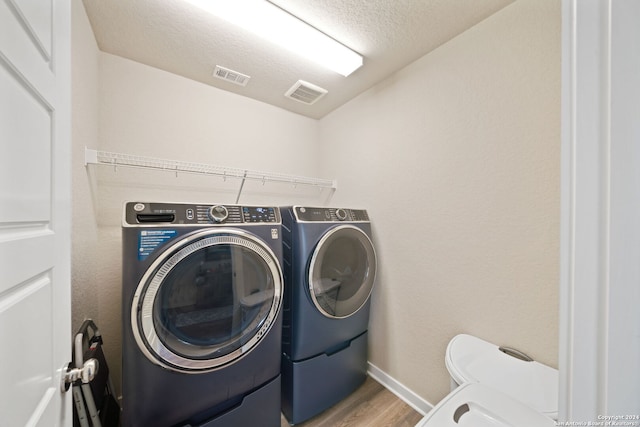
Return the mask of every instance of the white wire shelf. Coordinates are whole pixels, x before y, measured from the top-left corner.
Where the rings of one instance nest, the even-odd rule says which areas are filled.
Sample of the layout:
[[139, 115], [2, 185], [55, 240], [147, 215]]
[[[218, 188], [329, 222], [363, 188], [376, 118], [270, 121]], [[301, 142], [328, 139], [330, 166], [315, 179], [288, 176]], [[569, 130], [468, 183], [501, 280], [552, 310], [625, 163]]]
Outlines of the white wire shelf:
[[121, 167], [152, 170], [160, 170], [177, 174], [182, 173], [215, 176], [240, 180], [240, 186], [236, 200], [239, 200], [245, 181], [250, 180], [266, 182], [288, 183], [292, 185], [314, 186], [323, 189], [329, 189], [331, 196], [337, 188], [337, 182], [333, 180], [267, 172], [244, 169], [224, 167], [215, 165], [172, 160], [95, 150], [85, 147], [85, 166], [92, 164], [101, 165], [106, 165], [116, 168]]

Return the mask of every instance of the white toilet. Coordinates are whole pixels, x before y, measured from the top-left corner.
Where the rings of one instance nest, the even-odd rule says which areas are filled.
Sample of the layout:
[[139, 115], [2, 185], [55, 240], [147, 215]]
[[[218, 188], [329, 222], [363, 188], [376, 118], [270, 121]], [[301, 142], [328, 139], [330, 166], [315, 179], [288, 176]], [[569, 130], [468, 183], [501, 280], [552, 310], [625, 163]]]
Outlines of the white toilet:
[[446, 365], [452, 380], [452, 392], [436, 405], [415, 427], [458, 427], [462, 426], [477, 427], [539, 427], [554, 426], [557, 418], [558, 392], [558, 371], [535, 361], [517, 350], [500, 347], [470, 335], [463, 334], [453, 337], [446, 350]]
[[433, 408], [415, 427], [552, 427], [556, 425], [552, 419], [541, 414], [530, 407], [498, 391], [479, 383], [467, 383], [462, 385], [448, 395]]
[[447, 346], [445, 362], [452, 379], [452, 387], [463, 383], [476, 382], [500, 391], [522, 402], [550, 418], [557, 420], [558, 414], [558, 396], [559, 378], [557, 370], [533, 360], [516, 350], [500, 347], [470, 335], [462, 334], [454, 337]]

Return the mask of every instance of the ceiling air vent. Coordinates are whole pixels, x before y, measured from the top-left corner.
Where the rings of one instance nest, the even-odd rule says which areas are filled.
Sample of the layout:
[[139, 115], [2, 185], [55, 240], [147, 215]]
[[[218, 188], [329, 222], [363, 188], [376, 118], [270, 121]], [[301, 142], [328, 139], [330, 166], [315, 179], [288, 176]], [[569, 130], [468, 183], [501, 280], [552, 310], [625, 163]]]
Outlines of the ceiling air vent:
[[218, 78], [241, 86], [246, 86], [251, 76], [246, 75], [230, 69], [216, 65], [213, 75]]
[[284, 96], [306, 104], [310, 105], [314, 103], [324, 96], [328, 91], [324, 89], [312, 84], [302, 80], [298, 80], [285, 94]]

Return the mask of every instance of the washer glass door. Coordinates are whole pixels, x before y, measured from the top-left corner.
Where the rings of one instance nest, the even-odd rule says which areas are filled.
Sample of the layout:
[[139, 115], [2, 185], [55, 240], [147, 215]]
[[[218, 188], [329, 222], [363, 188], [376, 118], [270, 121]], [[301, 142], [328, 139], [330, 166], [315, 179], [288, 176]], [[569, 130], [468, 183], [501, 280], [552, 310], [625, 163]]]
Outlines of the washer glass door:
[[179, 371], [210, 370], [234, 361], [251, 350], [270, 329], [279, 311], [282, 292], [282, 276], [276, 257], [264, 243], [253, 235], [237, 230], [222, 230], [198, 232], [178, 242], [155, 261], [138, 285], [132, 307], [132, 323], [136, 340], [147, 357], [155, 363]]
[[372, 243], [368, 236], [359, 228], [349, 225], [344, 225], [333, 228], [324, 235], [317, 245], [312, 255], [309, 267], [309, 289], [313, 302], [323, 315], [333, 318], [345, 318], [357, 312], [367, 301], [373, 288], [377, 266], [375, 251]]

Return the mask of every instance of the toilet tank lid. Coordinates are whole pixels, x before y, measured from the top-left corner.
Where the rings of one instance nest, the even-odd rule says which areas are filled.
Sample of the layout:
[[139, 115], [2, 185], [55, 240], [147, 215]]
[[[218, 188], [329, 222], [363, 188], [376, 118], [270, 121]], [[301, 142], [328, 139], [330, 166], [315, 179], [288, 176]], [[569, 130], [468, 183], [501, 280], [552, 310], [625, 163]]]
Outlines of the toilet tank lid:
[[461, 334], [454, 337], [450, 342], [446, 351], [446, 366], [453, 380], [459, 384], [477, 382], [501, 391], [531, 406], [540, 412], [552, 418], [557, 419], [558, 403], [558, 387], [559, 377], [556, 369], [535, 361], [524, 361], [500, 351], [498, 346], [473, 336], [465, 334]]

